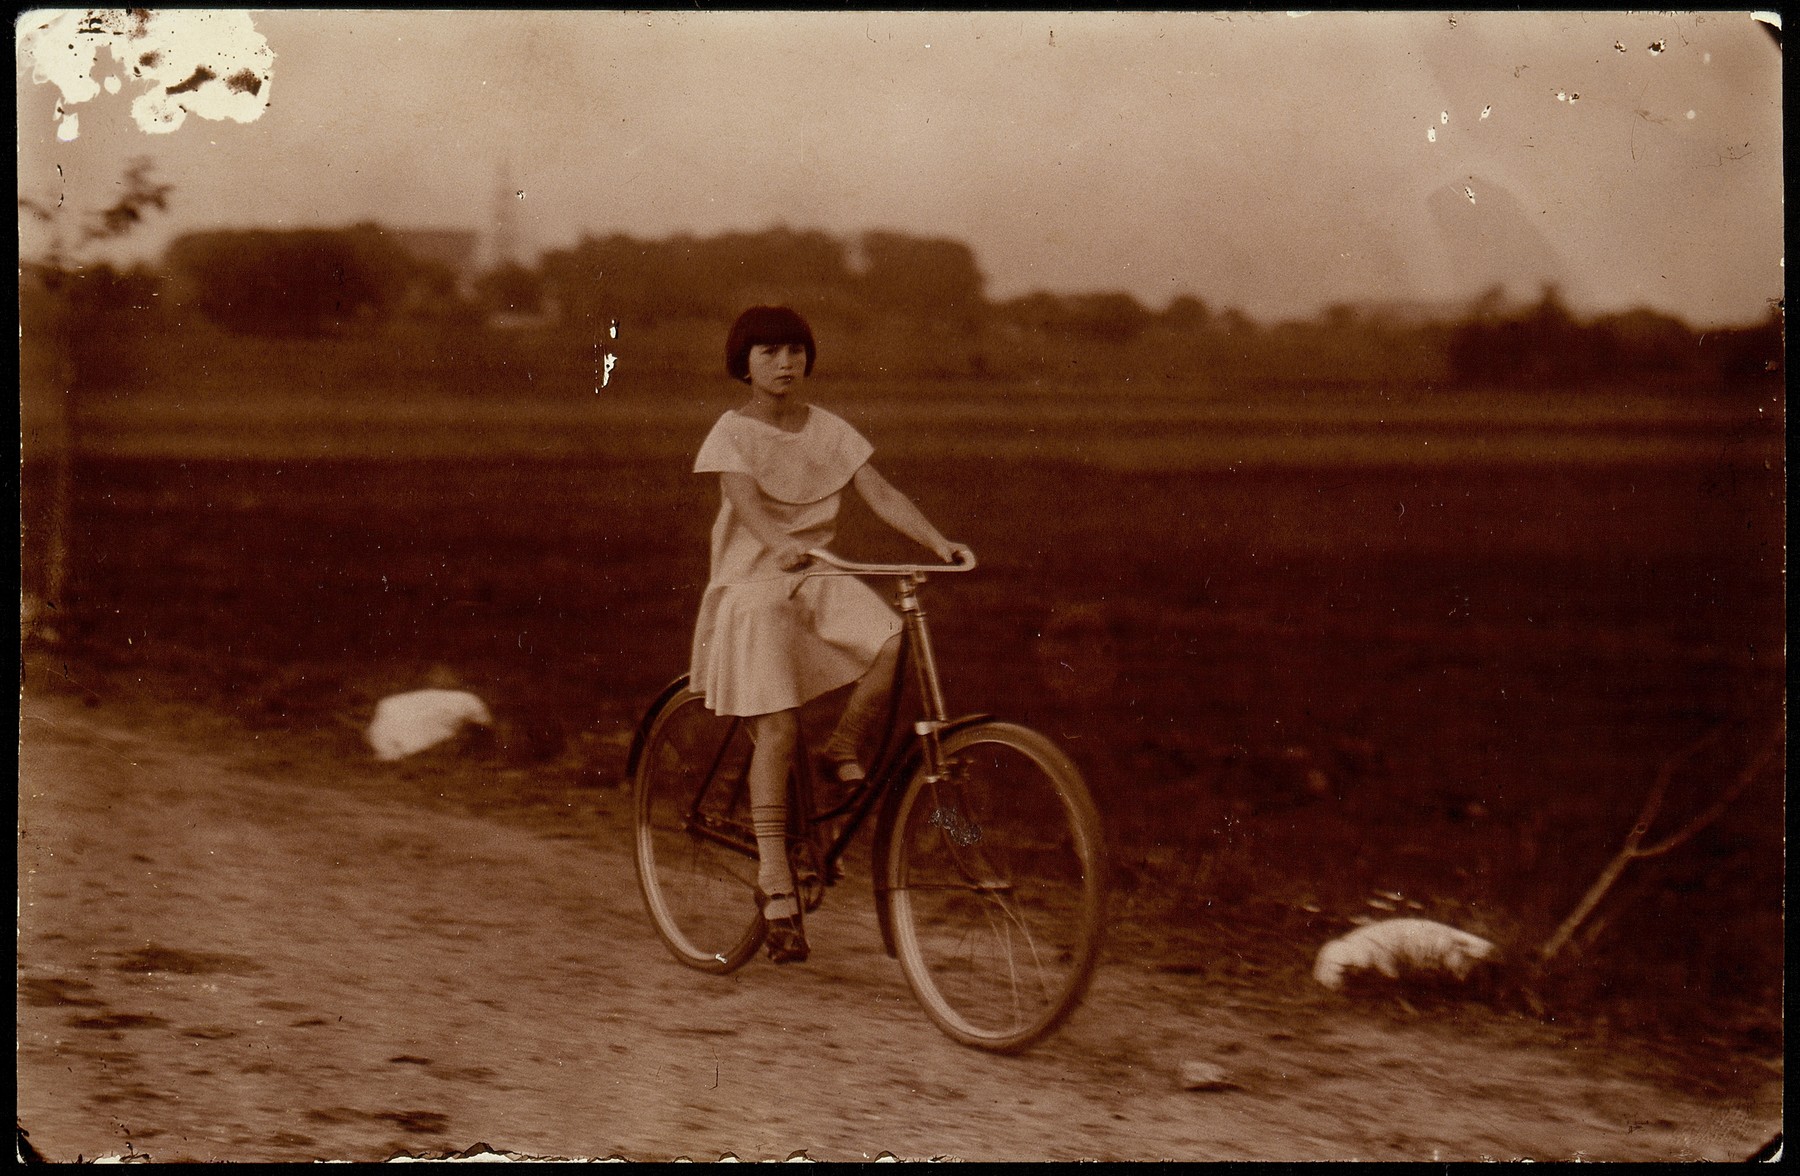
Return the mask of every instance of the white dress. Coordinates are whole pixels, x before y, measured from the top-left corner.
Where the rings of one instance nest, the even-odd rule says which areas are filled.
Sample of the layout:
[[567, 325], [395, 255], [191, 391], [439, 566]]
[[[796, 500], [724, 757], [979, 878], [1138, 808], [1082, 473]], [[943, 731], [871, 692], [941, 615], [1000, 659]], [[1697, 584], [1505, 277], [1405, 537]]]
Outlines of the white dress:
[[[803, 577], [780, 569], [773, 551], [756, 538], [726, 498], [711, 531], [711, 572], [696, 624], [690, 666], [691, 685], [717, 714], [748, 716], [787, 710], [860, 678], [902, 622], [871, 587], [847, 575]], [[828, 546], [833, 538], [843, 490], [874, 451], [868, 441], [842, 419], [812, 404], [804, 426], [793, 433], [729, 410], [719, 419], [701, 447], [693, 470], [699, 473], [741, 473], [753, 478], [765, 509], [785, 533], [807, 548]]]

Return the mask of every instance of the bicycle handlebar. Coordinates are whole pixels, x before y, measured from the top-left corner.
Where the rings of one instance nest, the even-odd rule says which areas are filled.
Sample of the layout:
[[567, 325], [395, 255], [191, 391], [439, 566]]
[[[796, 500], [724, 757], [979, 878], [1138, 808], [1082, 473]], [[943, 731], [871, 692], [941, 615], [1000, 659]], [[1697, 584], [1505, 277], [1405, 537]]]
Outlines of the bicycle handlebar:
[[899, 576], [949, 572], [964, 572], [974, 570], [977, 564], [974, 554], [966, 549], [958, 554], [965, 557], [954, 563], [918, 564], [869, 564], [845, 560], [822, 548], [815, 548], [806, 552], [810, 557], [837, 570], [833, 572], [807, 570], [802, 575], [820, 575], [843, 574]]

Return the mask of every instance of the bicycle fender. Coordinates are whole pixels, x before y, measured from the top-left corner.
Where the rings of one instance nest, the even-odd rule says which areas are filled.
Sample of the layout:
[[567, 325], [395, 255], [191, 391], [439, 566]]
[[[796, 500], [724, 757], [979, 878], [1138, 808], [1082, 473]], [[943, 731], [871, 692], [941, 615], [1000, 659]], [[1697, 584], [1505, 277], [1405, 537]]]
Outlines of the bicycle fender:
[[[895, 816], [904, 792], [922, 765], [922, 751], [916, 738], [909, 744], [896, 774], [897, 784], [887, 790], [878, 813], [873, 834], [872, 883], [879, 927], [885, 952], [891, 959], [898, 955], [893, 940], [886, 888], [882, 879], [892, 836]], [[939, 729], [940, 738], [995, 719], [993, 714], [977, 713], [950, 720]]]
[[634, 732], [628, 755], [624, 784], [629, 789], [636, 776], [639, 760], [650, 728], [669, 700], [687, 688], [690, 676], [684, 674], [679, 676], [662, 689], [640, 719]]

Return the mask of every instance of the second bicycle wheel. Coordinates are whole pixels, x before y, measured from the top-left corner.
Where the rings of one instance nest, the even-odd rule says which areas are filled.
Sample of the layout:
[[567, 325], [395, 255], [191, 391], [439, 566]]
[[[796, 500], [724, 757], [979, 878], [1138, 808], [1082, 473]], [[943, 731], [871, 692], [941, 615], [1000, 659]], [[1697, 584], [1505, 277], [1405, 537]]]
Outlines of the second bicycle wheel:
[[660, 936], [680, 962], [704, 971], [724, 974], [741, 966], [755, 954], [767, 931], [753, 900], [757, 863], [746, 776], [752, 746], [741, 722], [710, 712], [699, 695], [683, 688], [671, 694], [653, 716], [634, 762], [635, 854], [639, 884], [647, 910]]
[[1099, 818], [1077, 768], [1049, 739], [1029, 729], [1001, 722], [985, 722], [944, 736], [945, 780], [931, 781], [923, 770], [916, 773], [896, 807], [881, 866], [896, 954], [916, 998], [941, 1029], [963, 1044], [1003, 1052], [1017, 1051], [1055, 1028], [1082, 1000], [1098, 954], [1102, 919], [1104, 854]]

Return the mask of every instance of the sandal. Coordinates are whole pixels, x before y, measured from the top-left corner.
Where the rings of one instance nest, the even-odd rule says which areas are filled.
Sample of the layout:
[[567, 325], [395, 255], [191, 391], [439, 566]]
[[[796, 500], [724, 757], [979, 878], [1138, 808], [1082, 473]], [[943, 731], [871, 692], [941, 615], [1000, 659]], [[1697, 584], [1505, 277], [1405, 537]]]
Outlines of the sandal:
[[766, 949], [770, 960], [777, 964], [806, 962], [810, 953], [799, 914], [783, 918], [766, 920], [767, 928]]
[[[765, 944], [770, 960], [777, 964], [805, 962], [809, 955], [809, 947], [805, 935], [798, 902], [793, 895], [781, 894], [770, 896], [757, 889], [755, 893], [758, 912], [765, 912], [763, 917], [767, 930]], [[796, 912], [788, 916], [771, 917], [765, 913], [772, 904], [784, 899], [794, 904]]]
[[841, 758], [822, 753], [814, 759], [815, 776], [845, 789], [853, 790], [867, 780], [866, 772], [854, 756]]
[[822, 753], [814, 759], [814, 778], [827, 786], [819, 790], [819, 808], [821, 812], [838, 812], [837, 820], [843, 820], [843, 810], [847, 810], [864, 792], [868, 783], [867, 772], [855, 758], [837, 759]]

